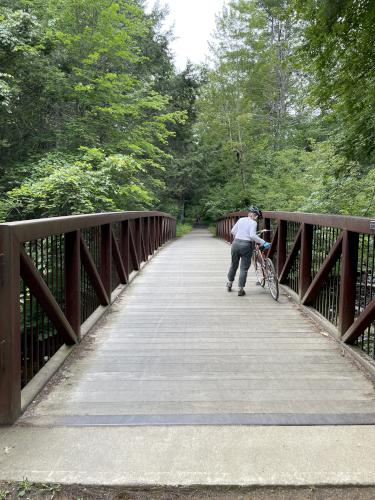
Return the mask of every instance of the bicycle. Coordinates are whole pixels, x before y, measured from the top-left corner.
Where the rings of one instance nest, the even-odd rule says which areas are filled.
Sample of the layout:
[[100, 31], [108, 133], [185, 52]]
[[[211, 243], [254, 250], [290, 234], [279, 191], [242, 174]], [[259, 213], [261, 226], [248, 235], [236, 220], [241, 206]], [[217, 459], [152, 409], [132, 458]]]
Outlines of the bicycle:
[[[261, 250], [261, 245], [256, 243], [253, 253], [253, 257], [255, 273], [260, 286], [264, 287], [266, 282], [267, 282], [270, 293], [274, 300], [278, 300], [279, 294], [279, 284], [274, 265], [271, 259], [265, 255], [266, 250]], [[264, 230], [257, 233], [258, 235], [270, 230]]]

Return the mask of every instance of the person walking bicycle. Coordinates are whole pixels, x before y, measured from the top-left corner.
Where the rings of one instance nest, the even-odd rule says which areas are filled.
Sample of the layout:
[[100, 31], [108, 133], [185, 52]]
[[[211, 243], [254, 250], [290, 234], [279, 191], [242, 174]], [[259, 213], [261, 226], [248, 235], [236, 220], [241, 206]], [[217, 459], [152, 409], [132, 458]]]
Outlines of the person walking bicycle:
[[243, 296], [246, 294], [244, 289], [246, 284], [248, 270], [250, 266], [253, 249], [253, 242], [259, 243], [262, 247], [266, 249], [270, 247], [270, 244], [257, 235], [257, 221], [262, 218], [262, 213], [260, 209], [252, 205], [249, 209], [248, 216], [240, 218], [233, 227], [231, 232], [234, 237], [231, 248], [231, 265], [228, 274], [227, 291], [232, 292], [232, 287], [239, 264], [240, 264], [240, 271], [238, 296]]

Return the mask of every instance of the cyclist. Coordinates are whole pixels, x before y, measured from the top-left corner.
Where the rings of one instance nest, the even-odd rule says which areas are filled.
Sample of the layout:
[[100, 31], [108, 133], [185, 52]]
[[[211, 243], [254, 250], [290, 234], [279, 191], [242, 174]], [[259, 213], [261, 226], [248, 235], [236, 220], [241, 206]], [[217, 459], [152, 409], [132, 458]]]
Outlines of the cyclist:
[[240, 271], [238, 296], [244, 296], [245, 292], [244, 288], [246, 283], [247, 275], [251, 263], [251, 259], [253, 248], [253, 242], [259, 243], [266, 249], [270, 247], [270, 244], [257, 235], [257, 220], [262, 219], [262, 213], [260, 209], [254, 206], [251, 206], [248, 211], [248, 216], [240, 218], [233, 227], [231, 231], [234, 237], [231, 248], [231, 265], [228, 274], [227, 291], [231, 293], [233, 282], [240, 262], [241, 260]]

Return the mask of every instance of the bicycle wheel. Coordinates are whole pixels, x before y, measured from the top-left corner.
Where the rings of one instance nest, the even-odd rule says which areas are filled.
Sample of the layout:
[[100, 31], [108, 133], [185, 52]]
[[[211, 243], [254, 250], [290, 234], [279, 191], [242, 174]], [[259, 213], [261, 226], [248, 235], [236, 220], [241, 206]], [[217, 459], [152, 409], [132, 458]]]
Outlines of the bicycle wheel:
[[279, 285], [278, 280], [274, 266], [273, 262], [270, 258], [266, 258], [265, 262], [266, 276], [267, 281], [270, 292], [275, 301], [276, 300], [277, 300], [279, 296]]
[[255, 252], [254, 255], [254, 265], [257, 281], [263, 288], [265, 285], [265, 280], [264, 271], [262, 267], [262, 265], [258, 256]]

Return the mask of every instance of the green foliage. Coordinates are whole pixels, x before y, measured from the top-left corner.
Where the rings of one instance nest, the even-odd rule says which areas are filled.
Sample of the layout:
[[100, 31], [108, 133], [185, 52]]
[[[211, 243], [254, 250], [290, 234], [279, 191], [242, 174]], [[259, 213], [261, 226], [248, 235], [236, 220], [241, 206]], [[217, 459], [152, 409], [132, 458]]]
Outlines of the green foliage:
[[116, 154], [107, 156], [102, 150], [94, 149], [84, 149], [82, 155], [74, 159], [60, 154], [56, 155], [48, 154], [37, 163], [33, 173], [24, 183], [8, 192], [2, 206], [2, 218], [8, 220], [17, 220], [21, 218], [44, 217], [131, 209], [136, 210], [146, 206], [151, 207], [154, 200], [153, 194], [137, 176], [143, 169], [142, 163], [130, 156]]
[[115, 3], [110, 0], [21, 0], [10, 7], [0, 7], [0, 154], [1, 191], [8, 193], [0, 203], [1, 218], [15, 219], [109, 210], [140, 209], [155, 206], [164, 189], [164, 172], [174, 153], [170, 141], [188, 117], [184, 107], [172, 105], [170, 94], [175, 84], [175, 76], [167, 45], [168, 37], [159, 30], [163, 13], [157, 10], [147, 16], [139, 0], [121, 0]]
[[4, 500], [9, 497], [10, 491], [8, 490], [0, 489], [0, 500]]
[[372, 216], [375, 212], [374, 122], [375, 88], [373, 75], [375, 52], [375, 5], [373, 1], [229, 0], [218, 17], [210, 68], [188, 65], [184, 71], [175, 73], [168, 44], [172, 34], [163, 31], [162, 25], [166, 12], [158, 6], [148, 15], [141, 0], [4, 0], [0, 5], [0, 219], [7, 220], [117, 210], [156, 208], [172, 213], [182, 222], [199, 216], [209, 222], [227, 211], [240, 210], [251, 204], [278, 210], [302, 210]]
[[18, 497], [20, 498], [25, 497], [25, 495], [31, 491], [32, 487], [32, 483], [26, 478], [25, 478], [19, 483], [18, 490]]
[[375, 125], [373, 115], [375, 88], [373, 82], [373, 18], [375, 11], [373, 1], [317, 2], [252, 0], [231, 0], [218, 19], [213, 53], [214, 67], [207, 74], [207, 81], [201, 90], [198, 105], [198, 119], [195, 127], [204, 166], [205, 190], [201, 198], [199, 212], [213, 220], [226, 211], [241, 210], [251, 203], [272, 210], [300, 210], [362, 215], [375, 214], [373, 150]]
[[336, 141], [340, 148], [351, 159], [355, 159], [365, 163], [373, 162], [375, 158], [374, 152], [375, 124], [373, 111], [375, 103], [374, 63], [375, 55], [375, 3], [370, 0], [348, 0], [344, 2], [325, 0], [318, 2], [297, 0], [295, 3], [300, 17], [306, 25], [303, 35], [302, 51], [305, 67], [315, 76], [311, 81], [311, 94], [315, 102], [326, 112], [333, 113], [336, 123]]
[[193, 226], [189, 223], [178, 223], [176, 229], [176, 236], [179, 237], [180, 237], [192, 231]]

